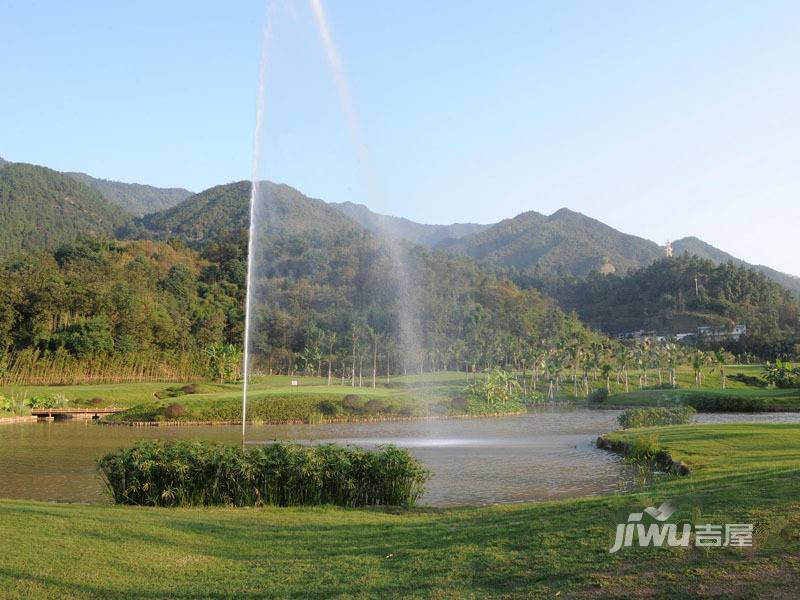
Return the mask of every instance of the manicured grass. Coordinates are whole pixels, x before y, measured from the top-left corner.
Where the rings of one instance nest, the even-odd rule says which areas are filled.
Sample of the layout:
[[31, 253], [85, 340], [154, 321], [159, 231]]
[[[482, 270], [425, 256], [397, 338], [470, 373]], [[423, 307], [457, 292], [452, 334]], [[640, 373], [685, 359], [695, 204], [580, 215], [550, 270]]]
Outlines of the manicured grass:
[[605, 408], [617, 408], [663, 406], [673, 406], [677, 404], [689, 404], [701, 411], [722, 411], [765, 412], [794, 411], [800, 410], [800, 389], [732, 388], [724, 389], [638, 390], [626, 393], [612, 395], [605, 401], [596, 405]]
[[[612, 435], [623, 440], [644, 434], [657, 436], [660, 445], [692, 468], [691, 476], [659, 479], [640, 492], [549, 503], [454, 509], [154, 509], [0, 501], [0, 589], [6, 598], [66, 597], [141, 598], [168, 597], [385, 598], [528, 598], [551, 597], [581, 598], [634, 597], [795, 597], [800, 579], [800, 425], [699, 425], [637, 430]], [[625, 521], [629, 513], [670, 499], [678, 508], [677, 518], [699, 523], [755, 523], [754, 548], [672, 549], [635, 547], [609, 554], [616, 524]]]

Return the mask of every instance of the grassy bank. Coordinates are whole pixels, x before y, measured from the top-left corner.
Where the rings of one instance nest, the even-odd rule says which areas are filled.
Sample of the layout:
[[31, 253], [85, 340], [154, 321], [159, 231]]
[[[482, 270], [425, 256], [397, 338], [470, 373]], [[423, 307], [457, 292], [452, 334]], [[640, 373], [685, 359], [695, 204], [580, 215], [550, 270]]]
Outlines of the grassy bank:
[[[249, 390], [248, 420], [256, 422], [296, 422], [351, 421], [380, 419], [491, 414], [504, 411], [495, 407], [469, 405], [461, 399], [467, 380], [463, 373], [438, 373], [378, 380], [374, 389], [371, 380], [365, 380], [362, 386], [341, 385], [335, 378], [330, 386], [324, 378], [275, 376], [257, 378]], [[29, 398], [33, 396], [52, 397], [64, 402], [70, 407], [119, 407], [127, 410], [107, 418], [111, 423], [152, 422], [235, 422], [241, 419], [241, 384], [192, 383], [167, 383], [104, 384], [100, 385], [5, 387], [0, 393], [9, 396]]]
[[[401, 511], [382, 509], [153, 509], [0, 501], [0, 589], [6, 597], [173, 597], [246, 596], [304, 598], [354, 597], [464, 598], [469, 597], [580, 597], [793, 597], [800, 582], [800, 425], [716, 425], [672, 427], [612, 434], [619, 439], [632, 439], [641, 434], [656, 435], [660, 446], [691, 467], [692, 475], [659, 480], [637, 493], [536, 504], [454, 509], [417, 509]], [[670, 499], [679, 507], [677, 517], [697, 523], [755, 523], [754, 548], [673, 549], [633, 548], [609, 555], [616, 523], [624, 522], [628, 514]]]
[[655, 390], [640, 390], [614, 395], [596, 406], [607, 408], [621, 408], [659, 406], [690, 405], [702, 412], [765, 412], [800, 411], [800, 390], [794, 389], [740, 388], [724, 389], [699, 389]]

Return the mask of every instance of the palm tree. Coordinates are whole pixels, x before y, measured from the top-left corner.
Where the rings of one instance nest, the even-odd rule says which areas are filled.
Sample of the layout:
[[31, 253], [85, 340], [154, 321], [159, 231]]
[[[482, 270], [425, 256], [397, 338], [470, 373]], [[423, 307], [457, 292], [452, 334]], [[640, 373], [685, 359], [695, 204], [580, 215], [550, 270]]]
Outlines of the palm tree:
[[325, 341], [327, 342], [328, 352], [327, 356], [328, 362], [327, 384], [329, 387], [332, 383], [332, 364], [334, 357], [334, 349], [336, 341], [337, 335], [336, 331], [332, 331], [324, 334]]
[[605, 378], [606, 384], [606, 388], [611, 392], [610, 376], [613, 370], [613, 365], [609, 362], [603, 362], [601, 366], [601, 375]]
[[720, 374], [721, 382], [721, 388], [726, 389], [727, 378], [726, 377], [725, 365], [727, 357], [727, 353], [725, 352], [724, 348], [720, 348], [715, 351], [713, 357], [714, 362], [718, 366]]
[[704, 351], [696, 350], [692, 355], [691, 360], [691, 364], [695, 374], [695, 385], [699, 388], [702, 384], [702, 368], [708, 361], [708, 357]]

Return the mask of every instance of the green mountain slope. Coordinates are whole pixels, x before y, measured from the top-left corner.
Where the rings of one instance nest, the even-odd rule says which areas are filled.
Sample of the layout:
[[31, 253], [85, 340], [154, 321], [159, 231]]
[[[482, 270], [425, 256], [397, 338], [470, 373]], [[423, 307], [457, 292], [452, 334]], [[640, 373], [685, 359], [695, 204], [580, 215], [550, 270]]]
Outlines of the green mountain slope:
[[479, 233], [466, 236], [458, 240], [446, 240], [436, 247], [454, 254], [462, 254], [500, 266], [511, 267], [521, 270], [537, 269], [546, 272], [565, 272], [581, 277], [592, 271], [609, 272], [623, 272], [653, 262], [664, 255], [664, 251], [656, 244], [648, 240], [620, 232], [594, 219], [567, 209], [562, 209], [549, 216], [532, 211], [500, 222]]
[[110, 201], [124, 208], [135, 216], [140, 216], [171, 208], [192, 195], [191, 191], [180, 188], [161, 188], [135, 183], [126, 183], [91, 177], [84, 173], [68, 172], [66, 175], [95, 189]]
[[[211, 188], [190, 197], [173, 208], [143, 218], [140, 223], [156, 237], [182, 237], [191, 242], [201, 242], [211, 240], [222, 240], [228, 237], [237, 236], [248, 227], [249, 215], [250, 181], [241, 181]], [[259, 186], [261, 199], [257, 221], [270, 233], [281, 232], [292, 235], [325, 234], [335, 231], [360, 229], [358, 225], [340, 212], [320, 200], [313, 199], [286, 185], [262, 181]]]
[[796, 298], [800, 298], [800, 277], [787, 274], [763, 265], [752, 265], [710, 245], [695, 237], [687, 237], [672, 243], [675, 255], [690, 254], [719, 263], [731, 262], [738, 265], [752, 268], [793, 292]]
[[375, 213], [366, 206], [349, 202], [329, 204], [334, 207], [372, 233], [406, 240], [429, 247], [433, 247], [445, 240], [456, 239], [485, 230], [491, 225], [469, 223], [456, 223], [448, 225], [439, 225], [418, 223], [405, 218]]
[[19, 251], [34, 251], [54, 248], [63, 243], [82, 235], [99, 235], [112, 236], [116, 229], [131, 219], [131, 215], [106, 200], [95, 190], [62, 174], [47, 168], [23, 163], [7, 163], [0, 171], [0, 257]]

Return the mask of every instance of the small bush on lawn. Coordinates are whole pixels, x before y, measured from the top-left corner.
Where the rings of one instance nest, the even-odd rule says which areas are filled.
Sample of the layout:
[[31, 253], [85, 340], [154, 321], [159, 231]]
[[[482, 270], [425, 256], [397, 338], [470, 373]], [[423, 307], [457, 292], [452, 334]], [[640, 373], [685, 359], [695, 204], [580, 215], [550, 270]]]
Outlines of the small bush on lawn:
[[363, 402], [359, 396], [354, 394], [348, 394], [343, 397], [342, 402], [342, 406], [346, 409], [352, 411], [359, 411], [364, 407]]
[[609, 396], [609, 390], [604, 387], [600, 387], [602, 388], [597, 388], [591, 391], [588, 396], [588, 401], [591, 403], [601, 403], [607, 400]]
[[619, 425], [624, 429], [667, 425], [684, 424], [691, 423], [694, 419], [696, 414], [696, 410], [690, 406], [679, 406], [677, 407], [635, 408], [625, 410], [618, 418]]
[[364, 407], [368, 415], [375, 415], [386, 411], [386, 405], [381, 400], [373, 399], [368, 401], [367, 401]]
[[185, 406], [179, 403], [172, 403], [165, 407], [164, 412], [164, 416], [170, 419], [177, 419], [186, 415], [187, 414], [187, 410]]
[[306, 447], [296, 444], [278, 443], [249, 449], [207, 442], [181, 440], [177, 441], [145, 441], [102, 457], [97, 463], [116, 504], [171, 507], [223, 505], [234, 506], [293, 506], [332, 504], [349, 507], [375, 505], [412, 506], [423, 494], [430, 472], [406, 450], [386, 445], [375, 451], [332, 445]]
[[201, 392], [202, 390], [201, 386], [197, 384], [189, 384], [180, 388], [180, 392], [181, 391], [185, 394], [196, 394]]

